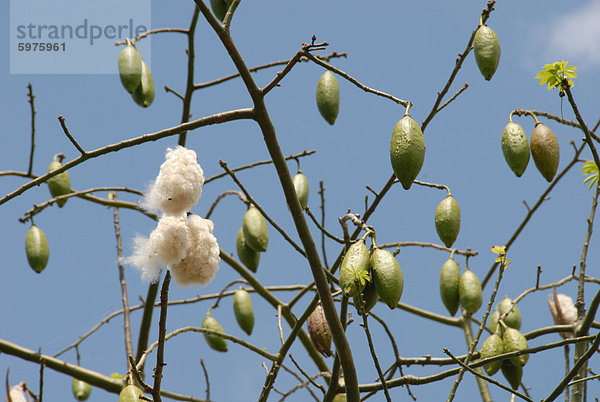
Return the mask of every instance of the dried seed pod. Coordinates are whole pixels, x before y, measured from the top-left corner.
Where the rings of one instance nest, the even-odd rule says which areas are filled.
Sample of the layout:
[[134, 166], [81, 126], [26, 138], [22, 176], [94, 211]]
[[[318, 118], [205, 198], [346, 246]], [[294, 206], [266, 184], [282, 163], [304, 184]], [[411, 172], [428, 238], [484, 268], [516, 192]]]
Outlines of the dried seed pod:
[[307, 324], [309, 335], [312, 342], [315, 347], [322, 355], [327, 357], [332, 355], [331, 346], [332, 335], [323, 310], [322, 306], [319, 304], [308, 317]]
[[253, 311], [252, 302], [249, 293], [241, 288], [234, 293], [233, 303], [234, 313], [237, 321], [240, 327], [249, 335], [251, 335], [253, 329], [254, 323], [254, 315]]
[[143, 391], [139, 388], [131, 384], [122, 389], [119, 395], [118, 402], [138, 402], [142, 399], [139, 397], [144, 395]]
[[425, 153], [425, 143], [423, 134], [417, 122], [411, 118], [407, 113], [394, 127], [391, 140], [390, 151], [391, 164], [394, 172], [404, 189], [408, 190], [419, 173], [423, 165]]
[[[554, 289], [554, 300], [552, 300], [551, 295], [548, 295], [548, 303], [555, 325], [573, 325], [577, 320], [578, 315], [572, 299], [568, 296], [563, 294], [557, 294], [556, 289]], [[565, 339], [572, 337], [572, 332], [564, 332], [559, 334]]]
[[[205, 333], [204, 336], [207, 343], [213, 350], [221, 352], [228, 352], [227, 343], [225, 339], [215, 335]], [[207, 329], [213, 330], [221, 333], [225, 333], [223, 329], [219, 322], [208, 313], [207, 314], [202, 324], [202, 328]]]
[[380, 299], [386, 303], [390, 309], [394, 309], [397, 305], [402, 295], [404, 283], [403, 275], [400, 267], [395, 257], [388, 251], [380, 249], [375, 249], [372, 254], [370, 260], [373, 276], [373, 281]]
[[320, 113], [327, 122], [331, 125], [335, 123], [339, 110], [339, 102], [340, 98], [339, 93], [339, 86], [337, 80], [332, 72], [327, 69], [319, 79], [316, 91], [316, 99], [318, 108]]
[[[515, 329], [510, 327], [505, 327], [504, 333], [502, 337], [504, 350], [504, 353], [508, 353], [522, 350], [528, 348], [527, 340], [519, 331]], [[529, 355], [528, 354], [524, 354], [518, 356], [511, 359], [514, 363], [523, 366], [527, 363]]]
[[454, 316], [458, 310], [459, 304], [459, 294], [460, 270], [458, 265], [451, 256], [443, 265], [440, 274], [440, 295], [443, 303], [450, 315]]
[[142, 59], [137, 49], [129, 43], [119, 54], [118, 63], [119, 72], [121, 81], [124, 87], [129, 93], [133, 93], [138, 87], [140, 85], [142, 73]]
[[559, 154], [559, 146], [557, 138], [549, 128], [540, 122], [537, 122], [531, 136], [531, 154], [538, 170], [548, 182], [552, 181], [556, 173], [558, 166], [560, 157]]
[[307, 206], [309, 195], [309, 186], [308, 181], [305, 175], [304, 175], [299, 171], [293, 178], [293, 183], [295, 190], [297, 196], [299, 201], [303, 210]]
[[370, 258], [369, 251], [366, 246], [364, 240], [360, 239], [349, 248], [345, 255], [340, 268], [340, 275], [339, 277], [340, 285], [344, 293], [349, 297], [356, 296], [361, 289], [357, 289], [354, 279], [353, 273], [357, 270], [369, 271]]
[[474, 40], [474, 54], [477, 65], [484, 78], [489, 81], [495, 73], [499, 63], [501, 52], [500, 44], [497, 36], [494, 31], [485, 25], [481, 25], [476, 32]]
[[440, 202], [437, 207], [435, 213], [435, 225], [438, 235], [447, 248], [451, 248], [458, 235], [460, 228], [461, 218], [459, 205], [451, 195], [448, 195], [445, 199]]
[[479, 280], [475, 274], [472, 271], [468, 270], [460, 277], [459, 288], [459, 300], [462, 307], [466, 310], [468, 314], [473, 314], [481, 307], [482, 301], [482, 288]]
[[[70, 183], [70, 177], [68, 171], [64, 171], [54, 176], [47, 180], [48, 187], [51, 194], [53, 198], [56, 197], [67, 194], [71, 192]], [[56, 154], [48, 168], [48, 173], [59, 168], [63, 165], [61, 161], [64, 156], [63, 154]], [[58, 206], [62, 208], [68, 200], [66, 199], [62, 199], [57, 201]]]
[[266, 251], [268, 243], [268, 231], [265, 219], [259, 211], [252, 205], [247, 211], [244, 216], [242, 226], [244, 238], [247, 245], [252, 249], [258, 252], [262, 252]]
[[46, 266], [49, 258], [49, 248], [47, 239], [43, 231], [33, 224], [26, 236], [25, 244], [27, 259], [30, 266], [36, 273], [41, 273]]
[[155, 88], [153, 79], [151, 71], [147, 65], [142, 59], [142, 71], [141, 76], [140, 83], [136, 89], [132, 94], [132, 97], [136, 104], [140, 106], [145, 108], [151, 105], [155, 96]]
[[[483, 343], [480, 355], [481, 359], [483, 359], [497, 356], [504, 353], [504, 350], [502, 338], [496, 333], [492, 333]], [[484, 365], [484, 369], [488, 375], [493, 375], [501, 368], [502, 362], [501, 360], [494, 362]]]
[[86, 401], [89, 397], [91, 393], [92, 389], [91, 385], [79, 379], [73, 378], [72, 381], [72, 391], [75, 398], [79, 401]]
[[258, 267], [260, 259], [260, 253], [254, 250], [248, 246], [245, 240], [243, 230], [244, 229], [240, 228], [237, 235], [236, 244], [237, 253], [240, 260], [247, 268], [253, 272], [257, 272]]
[[523, 372], [522, 365], [513, 363], [510, 359], [506, 359], [502, 361], [501, 368], [502, 373], [513, 389], [516, 390], [518, 389], [520, 384]]
[[504, 128], [501, 139], [501, 144], [504, 157], [508, 165], [517, 177], [521, 177], [525, 171], [530, 158], [530, 149], [526, 134], [521, 126], [511, 121]]

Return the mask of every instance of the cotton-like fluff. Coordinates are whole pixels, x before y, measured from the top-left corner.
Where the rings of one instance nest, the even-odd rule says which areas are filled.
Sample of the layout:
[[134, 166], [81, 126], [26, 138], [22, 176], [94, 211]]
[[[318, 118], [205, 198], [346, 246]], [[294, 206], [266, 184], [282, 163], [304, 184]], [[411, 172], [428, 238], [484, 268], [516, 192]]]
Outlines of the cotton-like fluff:
[[[9, 392], [10, 397], [13, 402], [26, 402], [30, 401], [25, 392], [26, 387], [24, 382], [22, 382], [12, 387]], [[8, 397], [6, 400], [8, 401]]]
[[155, 253], [157, 260], [164, 266], [176, 264], [184, 259], [192, 243], [192, 239], [185, 215], [177, 216], [164, 215], [159, 221], [156, 229], [150, 235], [149, 242], [150, 247]]
[[180, 263], [172, 265], [169, 268], [174, 279], [177, 284], [182, 286], [195, 284], [206, 285], [213, 280], [219, 267], [220, 258], [219, 255], [219, 246], [215, 237], [212, 233], [214, 226], [212, 221], [204, 219], [197, 215], [190, 215], [187, 220], [192, 237], [192, 243], [185, 258]]
[[202, 187], [204, 183], [204, 176], [202, 168], [197, 162], [197, 156], [195, 151], [187, 149], [178, 145], [175, 149], [168, 148], [165, 162], [161, 165], [159, 173], [155, 181], [147, 193], [143, 202], [144, 208], [151, 211], [162, 210], [165, 214], [174, 215], [179, 215], [188, 212], [198, 201], [202, 193]]
[[[577, 320], [578, 313], [571, 297], [563, 294], [557, 294], [555, 289], [554, 291], [554, 300], [552, 300], [552, 296], [548, 294], [548, 303], [555, 325], [573, 325]], [[572, 333], [560, 333], [561, 336], [566, 339], [572, 336]]]
[[142, 280], [149, 282], [155, 282], [159, 279], [161, 267], [164, 267], [157, 258], [156, 253], [152, 248], [150, 244], [150, 239], [137, 234], [133, 241], [133, 248], [134, 252], [132, 256], [123, 259], [123, 263], [132, 265], [142, 272]]

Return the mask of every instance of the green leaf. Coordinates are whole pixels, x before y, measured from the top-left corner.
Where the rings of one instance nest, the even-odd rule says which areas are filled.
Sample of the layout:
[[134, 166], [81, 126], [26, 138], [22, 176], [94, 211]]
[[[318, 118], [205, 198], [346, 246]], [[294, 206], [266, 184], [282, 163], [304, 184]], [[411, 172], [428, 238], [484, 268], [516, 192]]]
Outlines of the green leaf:
[[[548, 91], [558, 86], [565, 78], [571, 88], [575, 85], [570, 78], [577, 78], [577, 74], [574, 72], [578, 69], [574, 66], [568, 66], [568, 62], [563, 60], [564, 61], [558, 62], [558, 61], [551, 64], [545, 64], [544, 69], [537, 73], [535, 77], [536, 79], [540, 79], [540, 85], [548, 84]], [[562, 89], [560, 89], [561, 93]]]
[[584, 175], [588, 175], [583, 182], [584, 184], [590, 181], [589, 189], [592, 189], [595, 184], [599, 181], [600, 173], [596, 164], [594, 161], [585, 161], [581, 171]]

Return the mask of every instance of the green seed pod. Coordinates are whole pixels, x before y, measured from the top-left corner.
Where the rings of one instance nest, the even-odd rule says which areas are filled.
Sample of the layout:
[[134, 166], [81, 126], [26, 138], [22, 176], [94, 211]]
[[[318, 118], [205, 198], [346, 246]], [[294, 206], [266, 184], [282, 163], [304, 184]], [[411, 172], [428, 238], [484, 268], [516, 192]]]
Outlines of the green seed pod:
[[79, 401], [86, 401], [89, 397], [91, 393], [92, 389], [91, 385], [79, 379], [73, 378], [72, 381], [72, 391], [75, 398]]
[[337, 80], [332, 72], [327, 69], [319, 79], [316, 91], [316, 99], [318, 108], [320, 113], [327, 122], [331, 125], [335, 123], [339, 110], [339, 86]]
[[345, 255], [340, 268], [340, 275], [339, 277], [340, 285], [344, 293], [349, 297], [357, 295], [360, 290], [355, 286], [353, 274], [356, 270], [362, 270], [368, 272], [370, 259], [369, 251], [366, 246], [364, 240], [360, 239], [350, 247]]
[[155, 88], [152, 75], [150, 69], [142, 59], [142, 71], [140, 83], [135, 91], [133, 92], [132, 97], [136, 104], [140, 106], [145, 108], [151, 105], [153, 101], [155, 94]]
[[461, 219], [459, 206], [455, 199], [449, 194], [445, 199], [440, 202], [437, 207], [435, 213], [435, 224], [436, 230], [441, 240], [448, 248], [452, 247], [458, 235], [460, 228]]
[[25, 244], [27, 260], [31, 268], [37, 273], [41, 273], [46, 266], [49, 258], [49, 248], [47, 239], [43, 231], [35, 225], [32, 225], [26, 236]]
[[462, 275], [459, 282], [459, 300], [461, 305], [470, 315], [475, 313], [482, 305], [482, 288], [479, 280], [475, 274], [471, 271], [467, 270]]
[[[480, 355], [481, 359], [483, 359], [497, 356], [504, 353], [503, 342], [501, 337], [496, 333], [494, 333], [485, 340], [482, 346]], [[501, 360], [487, 364], [483, 366], [487, 374], [491, 376], [497, 372], [500, 368], [502, 364]]]
[[[207, 343], [213, 350], [221, 352], [228, 352], [227, 343], [225, 339], [215, 335], [205, 333], [204, 336]], [[221, 333], [225, 333], [223, 329], [219, 322], [208, 313], [207, 314], [202, 324], [202, 328], [216, 331]]]
[[477, 65], [484, 78], [489, 81], [495, 73], [499, 63], [501, 52], [499, 40], [494, 31], [485, 25], [481, 25], [476, 32], [474, 40], [474, 54]]
[[[71, 192], [70, 183], [70, 177], [68, 171], [64, 171], [54, 176], [47, 180], [48, 187], [51, 194], [53, 198], [56, 197], [67, 194]], [[59, 168], [63, 165], [60, 160], [65, 156], [62, 154], [56, 154], [48, 168], [48, 173]], [[62, 208], [67, 201], [67, 199], [63, 199], [57, 201], [58, 206]]]
[[120, 77], [122, 83], [127, 92], [132, 93], [137, 89], [141, 82], [142, 70], [142, 59], [137, 49], [129, 43], [119, 54], [118, 64]]
[[253, 272], [257, 272], [258, 267], [260, 259], [260, 253], [254, 250], [248, 246], [245, 240], [243, 230], [244, 229], [240, 228], [237, 235], [236, 244], [237, 253], [240, 260], [247, 268]]
[[454, 316], [458, 310], [459, 304], [459, 294], [460, 270], [458, 265], [453, 258], [449, 258], [443, 265], [440, 274], [440, 295], [443, 303], [450, 315]]
[[240, 327], [249, 335], [251, 335], [253, 329], [254, 323], [254, 315], [253, 311], [252, 302], [249, 293], [241, 288], [235, 292], [233, 302], [233, 306], [236, 319]]
[[128, 385], [120, 391], [118, 402], [138, 402], [140, 401], [139, 397], [144, 395], [143, 391], [139, 388], [134, 385]]
[[525, 171], [530, 158], [530, 149], [526, 134], [520, 125], [510, 121], [505, 127], [502, 134], [501, 144], [504, 157], [508, 165], [517, 177], [521, 177]]
[[[518, 330], [510, 327], [506, 327], [504, 333], [502, 337], [503, 341], [504, 353], [508, 353], [522, 350], [528, 348], [527, 340]], [[514, 363], [523, 366], [527, 363], [529, 355], [528, 354], [524, 354], [511, 359]]]
[[252, 249], [258, 252], [262, 252], [266, 251], [268, 243], [268, 231], [265, 219], [259, 211], [252, 205], [247, 211], [244, 216], [242, 226], [244, 238], [247, 245]]
[[212, 0], [210, 1], [212, 10], [215, 16], [222, 22], [228, 10], [230, 5], [232, 2], [232, 0]]
[[423, 134], [417, 122], [408, 115], [405, 115], [394, 127], [391, 140], [390, 151], [391, 164], [394, 172], [404, 189], [408, 190], [419, 173], [423, 165], [425, 153], [425, 143]]
[[512, 388], [512, 389], [517, 390], [520, 384], [523, 372], [523, 367], [519, 364], [515, 364], [509, 359], [504, 359], [501, 366], [502, 373]]
[[308, 181], [305, 175], [304, 175], [299, 171], [293, 178], [293, 183], [296, 194], [299, 200], [300, 204], [303, 210], [307, 206], [309, 195], [309, 186]]
[[521, 314], [516, 304], [512, 307], [512, 300], [508, 296], [504, 296], [506, 297], [499, 303], [497, 307], [499, 313], [498, 318], [507, 311], [511, 310], [505, 317], [503, 320], [506, 325], [512, 328], [519, 330], [521, 327]]
[[499, 333], [501, 337], [503, 333], [503, 329], [502, 326], [498, 327], [498, 322], [500, 315], [500, 314], [496, 308], [489, 319], [489, 325], [491, 332], [495, 333], [495, 332], [499, 331]]
[[379, 249], [375, 249], [372, 254], [370, 260], [373, 276], [373, 281], [380, 299], [386, 303], [390, 309], [394, 309], [397, 305], [402, 295], [404, 283], [403, 275], [400, 267], [396, 259], [393, 254], [385, 250]]
[[307, 320], [307, 325], [310, 338], [316, 349], [324, 356], [328, 357], [332, 355], [331, 347], [332, 335], [323, 310], [322, 306], [318, 305], [309, 316]]
[[[377, 303], [379, 299], [379, 295], [378, 295], [376, 287], [373, 280], [367, 282], [365, 286], [361, 292], [361, 296], [363, 301], [366, 312], [369, 312]], [[358, 309], [360, 299], [359, 301], [358, 294], [352, 298], [359, 314], [360, 314], [359, 307]]]
[[333, 402], [345, 402], [347, 401], [346, 394], [344, 393], [339, 393], [335, 395], [332, 401]]
[[559, 162], [559, 146], [557, 138], [549, 128], [540, 122], [538, 122], [535, 127], [531, 136], [531, 153], [537, 169], [548, 182], [552, 181], [556, 173]]

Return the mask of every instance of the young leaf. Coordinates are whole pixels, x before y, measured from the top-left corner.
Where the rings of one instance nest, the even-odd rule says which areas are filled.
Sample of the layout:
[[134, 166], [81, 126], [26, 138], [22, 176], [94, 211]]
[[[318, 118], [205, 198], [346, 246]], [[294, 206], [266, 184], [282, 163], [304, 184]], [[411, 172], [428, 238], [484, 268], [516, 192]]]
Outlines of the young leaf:
[[597, 166], [594, 161], [585, 161], [581, 171], [584, 175], [588, 175], [583, 182], [585, 183], [590, 182], [589, 189], [591, 189], [598, 182], [599, 178], [599, 171]]

